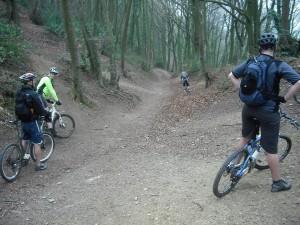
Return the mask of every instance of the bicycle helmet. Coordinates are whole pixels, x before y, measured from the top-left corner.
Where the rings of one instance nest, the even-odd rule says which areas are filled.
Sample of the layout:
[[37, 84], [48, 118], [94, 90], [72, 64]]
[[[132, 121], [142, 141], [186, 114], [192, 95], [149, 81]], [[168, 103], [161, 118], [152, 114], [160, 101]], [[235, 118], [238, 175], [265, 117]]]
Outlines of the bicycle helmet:
[[28, 83], [26, 82], [30, 81], [34, 80], [37, 76], [35, 74], [31, 73], [26, 73], [22, 75], [18, 78], [24, 83]]
[[57, 68], [55, 67], [51, 67], [49, 70], [50, 73], [54, 75], [58, 75], [59, 73]]
[[271, 47], [276, 45], [277, 39], [273, 33], [265, 33], [261, 34], [261, 35], [258, 41], [260, 46], [269, 46]]

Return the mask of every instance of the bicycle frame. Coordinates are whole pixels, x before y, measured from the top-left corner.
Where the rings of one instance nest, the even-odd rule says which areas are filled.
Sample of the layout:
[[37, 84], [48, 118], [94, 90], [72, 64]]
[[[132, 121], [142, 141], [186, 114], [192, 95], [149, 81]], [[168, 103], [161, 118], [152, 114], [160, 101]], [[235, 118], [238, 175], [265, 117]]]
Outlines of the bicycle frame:
[[[51, 113], [51, 122], [53, 122], [56, 117], [58, 117], [60, 122], [62, 122], [61, 119], [62, 121], [61, 117], [61, 113], [57, 110], [56, 109], [55, 107], [56, 103], [54, 102], [53, 104], [52, 102], [49, 110]], [[40, 127], [43, 132], [44, 129], [43, 128], [45, 124], [45, 122], [46, 122], [44, 118], [43, 120], [42, 118]]]
[[56, 103], [53, 103], [53, 105], [52, 103], [49, 111], [51, 112], [51, 121], [53, 122], [56, 117], [56, 115], [60, 118], [61, 118], [61, 114], [58, 110], [57, 111], [55, 107]]
[[239, 170], [238, 170], [236, 175], [240, 178], [250, 172], [253, 167], [254, 169], [256, 157], [254, 156], [253, 158], [253, 156], [257, 150], [258, 153], [261, 149], [261, 147], [259, 143], [261, 138], [261, 135], [256, 135], [256, 136], [254, 139], [250, 140], [248, 144], [245, 145], [241, 151], [241, 152], [246, 151], [247, 156], [246, 157], [241, 165]]

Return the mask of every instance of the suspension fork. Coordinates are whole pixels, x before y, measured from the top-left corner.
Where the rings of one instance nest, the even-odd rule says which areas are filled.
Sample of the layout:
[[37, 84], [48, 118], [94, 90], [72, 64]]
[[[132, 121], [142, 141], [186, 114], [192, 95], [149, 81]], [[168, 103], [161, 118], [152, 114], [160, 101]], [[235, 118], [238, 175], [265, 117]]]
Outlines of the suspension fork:
[[61, 115], [58, 111], [54, 109], [51, 113], [51, 121], [53, 122], [56, 117], [59, 117], [60, 121], [61, 119]]

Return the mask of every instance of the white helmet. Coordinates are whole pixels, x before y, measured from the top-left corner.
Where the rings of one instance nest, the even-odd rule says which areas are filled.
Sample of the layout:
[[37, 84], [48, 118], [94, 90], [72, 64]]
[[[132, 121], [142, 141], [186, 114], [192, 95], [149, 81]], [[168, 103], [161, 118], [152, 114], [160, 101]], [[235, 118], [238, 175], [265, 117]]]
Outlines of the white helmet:
[[58, 75], [59, 73], [57, 68], [55, 67], [51, 67], [49, 70], [50, 73], [54, 75]]

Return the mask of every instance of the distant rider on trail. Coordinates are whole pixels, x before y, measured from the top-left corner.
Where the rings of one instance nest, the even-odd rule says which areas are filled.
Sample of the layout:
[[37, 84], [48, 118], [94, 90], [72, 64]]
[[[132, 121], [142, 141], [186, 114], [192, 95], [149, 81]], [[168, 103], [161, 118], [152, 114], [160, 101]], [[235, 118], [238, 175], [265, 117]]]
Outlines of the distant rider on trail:
[[191, 93], [189, 87], [190, 86], [188, 80], [189, 82], [189, 76], [187, 72], [186, 71], [182, 71], [180, 77], [181, 82], [184, 90], [186, 93], [186, 94], [190, 95]]
[[181, 74], [180, 79], [183, 86], [184, 87], [189, 87], [189, 81], [188, 83], [189, 77], [189, 76], [187, 72], [186, 71], [182, 71]]

